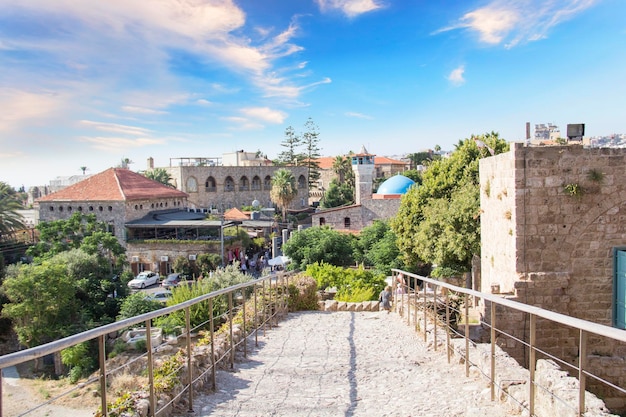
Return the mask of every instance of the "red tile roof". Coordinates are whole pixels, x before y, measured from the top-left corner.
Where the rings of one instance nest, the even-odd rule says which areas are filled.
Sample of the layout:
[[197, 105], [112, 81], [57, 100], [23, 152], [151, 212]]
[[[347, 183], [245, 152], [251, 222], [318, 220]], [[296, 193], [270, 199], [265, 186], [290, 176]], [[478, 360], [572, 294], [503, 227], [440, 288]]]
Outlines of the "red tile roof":
[[186, 198], [187, 194], [174, 188], [169, 187], [128, 169], [120, 168], [110, 168], [98, 174], [91, 176], [84, 180], [41, 198], [36, 201], [123, 201], [158, 198]]
[[[375, 165], [408, 165], [408, 162], [393, 159], [383, 156], [375, 156], [374, 161]], [[316, 159], [315, 158], [321, 170], [331, 170], [336, 157], [321, 157]], [[351, 156], [346, 156], [349, 158]]]

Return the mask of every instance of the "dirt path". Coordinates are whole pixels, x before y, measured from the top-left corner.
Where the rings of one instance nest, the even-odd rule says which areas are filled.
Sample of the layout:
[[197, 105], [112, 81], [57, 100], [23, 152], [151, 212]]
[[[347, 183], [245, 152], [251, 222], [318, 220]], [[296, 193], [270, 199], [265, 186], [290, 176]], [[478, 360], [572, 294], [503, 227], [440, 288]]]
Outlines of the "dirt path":
[[[18, 371], [14, 366], [3, 370], [2, 387], [2, 416], [13, 417], [24, 415], [31, 417], [92, 417], [98, 408], [98, 400], [87, 388], [75, 391], [66, 398], [60, 399], [54, 403], [42, 406], [28, 414], [24, 414], [31, 408], [46, 401], [47, 398], [51, 398], [68, 389], [68, 385], [62, 381], [55, 381], [24, 378], [20, 378]], [[86, 405], [90, 409], [84, 409]]]

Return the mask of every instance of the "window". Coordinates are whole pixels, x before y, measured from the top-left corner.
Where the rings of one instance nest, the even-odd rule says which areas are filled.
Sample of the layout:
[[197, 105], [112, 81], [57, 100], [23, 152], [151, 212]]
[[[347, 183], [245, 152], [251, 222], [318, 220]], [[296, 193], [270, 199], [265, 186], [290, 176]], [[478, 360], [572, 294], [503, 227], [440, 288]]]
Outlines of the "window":
[[187, 180], [187, 186], [186, 186], [188, 194], [189, 193], [194, 193], [198, 191], [197, 180], [194, 178], [196, 177], [189, 177]]
[[271, 178], [270, 176], [266, 176], [264, 180], [264, 190], [271, 190], [272, 186], [271, 182]]
[[324, 226], [326, 223], [326, 221], [324, 217], [320, 217], [319, 220], [319, 224], [320, 226]]
[[216, 190], [216, 182], [214, 178], [215, 177], [208, 177], [205, 183], [205, 191], [208, 192], [215, 192]]
[[254, 190], [261, 190], [261, 180], [259, 176], [254, 176], [252, 180], [252, 184], [251, 189]]
[[344, 228], [349, 229], [351, 224], [350, 218], [349, 217], [345, 217], [344, 220]]
[[224, 187], [224, 191], [234, 191], [235, 187], [235, 183], [232, 177], [228, 176], [225, 180]]
[[240, 179], [239, 186], [239, 191], [248, 191], [249, 189], [249, 181], [247, 177], [246, 176], [242, 176]]
[[304, 175], [300, 175], [298, 179], [298, 187], [299, 189], [303, 189], [306, 188], [306, 180]]

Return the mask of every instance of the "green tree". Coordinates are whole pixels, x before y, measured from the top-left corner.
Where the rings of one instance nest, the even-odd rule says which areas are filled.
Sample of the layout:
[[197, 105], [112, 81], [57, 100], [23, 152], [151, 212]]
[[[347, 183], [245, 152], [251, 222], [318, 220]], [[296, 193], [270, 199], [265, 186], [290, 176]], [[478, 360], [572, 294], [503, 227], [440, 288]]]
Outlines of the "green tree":
[[278, 161], [277, 161], [279, 165], [298, 165], [304, 159], [304, 155], [298, 152], [298, 150], [302, 144], [302, 140], [296, 133], [292, 126], [288, 126], [285, 131], [285, 138], [281, 144], [282, 148], [283, 147], [287, 149], [278, 154]]
[[275, 172], [272, 178], [272, 187], [270, 193], [270, 199], [282, 209], [282, 221], [285, 222], [286, 218], [287, 209], [290, 203], [294, 200], [297, 195], [297, 190], [295, 177], [293, 175], [289, 170], [282, 168]]
[[2, 311], [2, 315], [11, 319], [20, 343], [27, 347], [34, 347], [70, 335], [74, 329], [72, 324], [76, 322], [76, 313], [79, 309], [79, 303], [75, 296], [75, 285], [74, 278], [69, 275], [65, 264], [54, 262], [48, 262], [38, 265], [32, 264], [22, 265], [17, 275], [7, 277], [2, 286], [3, 293], [9, 298], [9, 303], [5, 304]]
[[302, 135], [301, 141], [305, 150], [305, 156], [304, 163], [307, 167], [308, 171], [308, 175], [309, 189], [316, 185], [320, 177], [320, 168], [317, 160], [320, 156], [319, 137], [319, 131], [317, 126], [310, 117], [305, 124], [305, 131]]
[[35, 227], [39, 232], [39, 242], [27, 250], [27, 254], [34, 257], [49, 258], [61, 252], [80, 247], [84, 238], [92, 234], [97, 231], [106, 232], [108, 226], [103, 222], [97, 222], [95, 214], [82, 214], [77, 212], [67, 219], [40, 223]]
[[123, 300], [117, 320], [119, 321], [130, 318], [156, 310], [162, 308], [163, 306], [160, 302], [147, 298], [144, 292], [139, 291], [130, 295]]
[[22, 216], [17, 211], [23, 209], [23, 206], [18, 195], [13, 188], [4, 182], [0, 182], [0, 237], [7, 235], [9, 235], [18, 230], [25, 229]]
[[168, 171], [163, 168], [155, 168], [144, 172], [143, 175], [147, 178], [151, 179], [169, 187], [175, 187], [171, 182], [172, 178]]
[[411, 188], [402, 200], [398, 213], [391, 221], [391, 226], [397, 237], [397, 244], [404, 256], [405, 263], [415, 267], [422, 262], [437, 264], [438, 268], [461, 273], [471, 270], [471, 257], [480, 252], [479, 205], [479, 182], [478, 163], [480, 158], [486, 156], [482, 148], [477, 147], [478, 140], [499, 153], [508, 150], [508, 144], [495, 133], [491, 133], [459, 141], [450, 157], [433, 161], [423, 175], [421, 186]]
[[355, 184], [354, 172], [352, 169], [350, 160], [346, 157], [342, 156], [336, 156], [333, 162], [332, 168], [333, 172], [337, 175], [337, 179], [340, 185], [346, 184], [353, 188]]
[[339, 183], [336, 179], [332, 179], [329, 187], [324, 194], [323, 198], [320, 203], [321, 208], [329, 208], [338, 207], [354, 203], [354, 187], [349, 185], [348, 183]]
[[428, 152], [420, 152], [408, 154], [407, 157], [410, 162], [410, 169], [414, 170], [420, 165], [426, 165], [432, 158], [432, 151]]
[[390, 275], [392, 268], [403, 268], [403, 263], [401, 254], [397, 246], [395, 233], [392, 231], [388, 221], [375, 220], [372, 225], [363, 228], [358, 238], [354, 243], [354, 257], [356, 261], [373, 267], [376, 273]]
[[307, 265], [317, 263], [325, 263], [338, 266], [346, 266], [354, 264], [352, 245], [352, 236], [340, 233], [325, 226], [320, 227], [315, 226], [293, 233], [293, 235], [287, 242], [283, 243], [283, 252], [292, 260], [291, 267], [298, 269], [305, 269]]
[[422, 174], [420, 171], [414, 170], [407, 170], [401, 173], [403, 175], [412, 180], [419, 186], [422, 182]]

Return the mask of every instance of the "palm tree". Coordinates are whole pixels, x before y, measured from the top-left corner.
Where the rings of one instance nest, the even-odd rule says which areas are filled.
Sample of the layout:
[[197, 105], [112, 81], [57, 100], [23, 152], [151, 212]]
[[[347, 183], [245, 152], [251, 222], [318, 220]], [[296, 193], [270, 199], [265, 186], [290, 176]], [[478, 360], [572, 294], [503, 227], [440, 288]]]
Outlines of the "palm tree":
[[83, 166], [79, 167], [80, 171], [81, 170], [83, 175], [85, 175], [85, 173], [88, 168], [89, 167]]
[[144, 176], [167, 186], [174, 187], [171, 183], [172, 178], [168, 171], [163, 168], [155, 168], [155, 169], [143, 172]]
[[3, 182], [0, 182], [0, 236], [10, 234], [15, 231], [26, 228], [23, 222], [23, 218], [17, 211], [24, 208], [23, 207], [14, 190], [7, 184]]
[[287, 208], [291, 202], [297, 195], [296, 181], [291, 171], [281, 168], [275, 172], [272, 178], [272, 188], [270, 192], [270, 199], [282, 209], [282, 219], [284, 223], [286, 220], [286, 216]]

